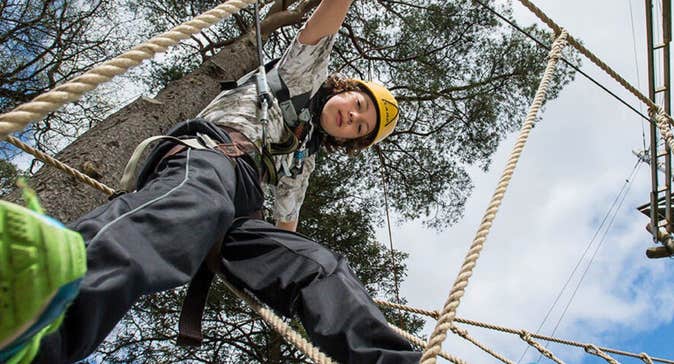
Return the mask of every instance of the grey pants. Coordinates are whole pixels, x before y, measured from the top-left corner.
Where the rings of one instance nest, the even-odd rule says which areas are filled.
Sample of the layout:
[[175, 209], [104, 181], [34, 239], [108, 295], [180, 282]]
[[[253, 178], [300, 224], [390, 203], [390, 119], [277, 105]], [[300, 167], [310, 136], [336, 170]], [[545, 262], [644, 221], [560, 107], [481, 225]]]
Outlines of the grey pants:
[[298, 315], [312, 341], [333, 358], [343, 363], [410, 363], [419, 361], [420, 355], [412, 350], [407, 342], [389, 329], [384, 318], [348, 266], [345, 259], [301, 235], [281, 230], [261, 220], [235, 219], [260, 208], [262, 199], [256, 170], [242, 159], [230, 160], [218, 152], [207, 150], [186, 150], [162, 161], [148, 181], [139, 191], [124, 195], [94, 210], [70, 226], [81, 233], [87, 243], [88, 270], [77, 298], [69, 308], [59, 330], [43, 339], [36, 362], [47, 363], [72, 362], [84, 358], [94, 351], [138, 298], [144, 295], [181, 286], [191, 280], [213, 244], [222, 243], [222, 270], [234, 285], [249, 290], [279, 313], [286, 315]]

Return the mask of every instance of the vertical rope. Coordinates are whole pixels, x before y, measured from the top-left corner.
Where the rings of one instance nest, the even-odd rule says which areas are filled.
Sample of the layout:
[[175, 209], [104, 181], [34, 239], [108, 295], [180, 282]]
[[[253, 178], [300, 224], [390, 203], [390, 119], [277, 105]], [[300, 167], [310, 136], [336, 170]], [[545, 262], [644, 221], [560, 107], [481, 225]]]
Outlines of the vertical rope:
[[555, 68], [566, 42], [567, 32], [563, 31], [554, 42], [550, 52], [548, 64], [520, 133], [505, 170], [484, 216], [475, 238], [470, 248], [460, 272], [441, 313], [435, 328], [429, 340], [421, 360], [422, 364], [431, 364], [436, 362], [436, 357], [446, 336], [446, 332], [450, 328], [455, 317], [456, 311], [480, 254], [495, 217], [508, 186], [517, 163], [536, 119], [537, 114], [541, 107], [546, 95], [549, 84], [553, 77]]

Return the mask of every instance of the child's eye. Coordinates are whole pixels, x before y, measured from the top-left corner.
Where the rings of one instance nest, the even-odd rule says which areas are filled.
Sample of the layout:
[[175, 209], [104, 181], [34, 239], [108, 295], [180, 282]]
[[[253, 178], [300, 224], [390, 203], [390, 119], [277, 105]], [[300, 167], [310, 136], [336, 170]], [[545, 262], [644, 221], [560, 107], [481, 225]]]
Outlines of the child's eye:
[[357, 104], [359, 111], [361, 107], [361, 103], [360, 100], [357, 100]]
[[358, 134], [361, 134], [362, 130], [362, 125], [359, 125], [358, 128]]

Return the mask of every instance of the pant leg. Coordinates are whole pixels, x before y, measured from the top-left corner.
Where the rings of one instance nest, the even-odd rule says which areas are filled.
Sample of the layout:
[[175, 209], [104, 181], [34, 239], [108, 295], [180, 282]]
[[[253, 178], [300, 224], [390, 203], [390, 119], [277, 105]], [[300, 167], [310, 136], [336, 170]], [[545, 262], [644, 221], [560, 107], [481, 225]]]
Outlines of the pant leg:
[[139, 191], [124, 195], [94, 210], [70, 226], [82, 234], [87, 244], [87, 272], [82, 282], [79, 295], [66, 312], [65, 319], [59, 330], [43, 339], [36, 362], [52, 363], [71, 362], [84, 358], [94, 351], [141, 295], [177, 287], [189, 281], [195, 273], [214, 242], [221, 242], [235, 214], [234, 199], [236, 184], [236, 172], [230, 160], [215, 151], [186, 150], [162, 162], [156, 176]]
[[390, 330], [384, 316], [372, 301], [365, 289], [352, 272], [344, 258], [301, 235], [281, 230], [264, 221], [247, 219], [235, 221], [223, 244], [222, 251], [221, 270], [234, 285], [250, 290], [261, 300], [285, 316], [298, 315], [313, 343], [318, 345], [324, 352], [341, 363], [417, 363], [421, 353], [414, 352], [408, 342]]

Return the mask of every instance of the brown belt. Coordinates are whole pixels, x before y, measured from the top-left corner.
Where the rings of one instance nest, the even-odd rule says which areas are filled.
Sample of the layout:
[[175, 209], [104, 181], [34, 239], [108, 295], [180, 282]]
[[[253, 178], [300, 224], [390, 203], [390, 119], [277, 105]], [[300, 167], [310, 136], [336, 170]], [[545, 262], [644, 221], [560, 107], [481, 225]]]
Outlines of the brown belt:
[[[232, 158], [238, 158], [242, 157], [247, 158], [249, 162], [257, 168], [260, 182], [276, 185], [276, 169], [270, 155], [266, 153], [261, 153], [254, 143], [241, 132], [230, 127], [219, 126], [228, 134], [232, 143], [221, 143], [216, 145], [215, 148], [226, 156]], [[182, 151], [188, 147], [184, 145], [177, 144], [166, 153], [162, 158], [162, 160], [170, 157]]]

